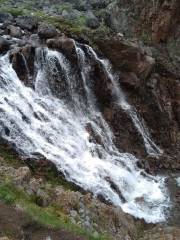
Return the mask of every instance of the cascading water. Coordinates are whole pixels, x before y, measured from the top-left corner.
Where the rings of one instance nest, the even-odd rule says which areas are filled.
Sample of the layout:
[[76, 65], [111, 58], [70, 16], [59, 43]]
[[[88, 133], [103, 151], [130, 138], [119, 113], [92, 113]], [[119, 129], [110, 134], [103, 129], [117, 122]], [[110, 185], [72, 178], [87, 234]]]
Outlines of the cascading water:
[[[165, 210], [169, 205], [169, 199], [166, 190], [163, 177], [152, 177], [136, 166], [137, 160], [134, 156], [128, 153], [120, 153], [113, 143], [113, 136], [109, 127], [101, 113], [95, 105], [95, 97], [89, 83], [91, 77], [89, 73], [91, 66], [85, 53], [79, 45], [76, 49], [80, 71], [78, 78], [73, 75], [73, 69], [70, 63], [63, 54], [56, 51], [40, 48], [36, 52], [36, 62], [37, 74], [35, 82], [35, 90], [26, 87], [18, 78], [10, 63], [8, 54], [0, 57], [0, 135], [10, 143], [13, 144], [20, 153], [29, 158], [34, 157], [38, 153], [42, 155], [54, 163], [57, 167], [65, 176], [67, 180], [72, 181], [84, 189], [90, 191], [96, 196], [100, 195], [117, 206], [120, 206], [124, 211], [133, 215], [139, 218], [143, 218], [148, 222], [157, 222], [166, 220]], [[119, 105], [128, 111], [137, 127], [142, 134], [146, 147], [153, 144], [135, 114], [128, 109], [132, 109], [127, 102], [121, 100]], [[103, 62], [95, 56], [97, 61]], [[98, 141], [92, 140], [95, 137]]]

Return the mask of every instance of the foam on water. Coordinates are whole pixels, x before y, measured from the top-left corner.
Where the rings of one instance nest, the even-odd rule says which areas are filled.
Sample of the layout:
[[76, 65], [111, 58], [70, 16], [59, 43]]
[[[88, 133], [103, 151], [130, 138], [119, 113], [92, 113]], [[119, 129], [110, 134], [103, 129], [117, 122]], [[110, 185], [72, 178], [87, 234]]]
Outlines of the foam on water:
[[[88, 87], [89, 71], [89, 65], [84, 52], [80, 47], [76, 48], [81, 68], [82, 90], [80, 93], [76, 91], [76, 86], [72, 86], [74, 77], [71, 73], [71, 63], [60, 53], [46, 49], [39, 49], [37, 52], [37, 60], [36, 65], [38, 71], [35, 83], [35, 90], [25, 87], [23, 83], [19, 80], [9, 61], [8, 55], [0, 57], [0, 135], [10, 143], [11, 143], [26, 157], [34, 157], [37, 153], [41, 154], [54, 163], [65, 176], [67, 180], [72, 181], [86, 190], [90, 191], [96, 196], [100, 195], [117, 206], [121, 207], [124, 211], [133, 215], [139, 218], [143, 218], [148, 222], [160, 222], [166, 219], [165, 211], [169, 204], [168, 194], [165, 187], [164, 178], [159, 176], [155, 177], [149, 175], [137, 167], [137, 159], [132, 155], [128, 153], [120, 153], [113, 143], [113, 136], [108, 125], [100, 112], [94, 104], [94, 96], [92, 90]], [[59, 98], [55, 98], [50, 85], [55, 74], [59, 74], [58, 80], [64, 75], [63, 81], [66, 81], [67, 94], [62, 94]], [[92, 132], [100, 139], [100, 144], [92, 140]], [[142, 131], [145, 136], [144, 127], [138, 130]], [[65, 96], [71, 95], [67, 102]], [[91, 131], [87, 131], [87, 125], [90, 126]], [[82, 101], [82, 96], [86, 98], [86, 101]], [[123, 101], [125, 105], [129, 107], [126, 101]], [[40, 56], [42, 52], [44, 57]]]

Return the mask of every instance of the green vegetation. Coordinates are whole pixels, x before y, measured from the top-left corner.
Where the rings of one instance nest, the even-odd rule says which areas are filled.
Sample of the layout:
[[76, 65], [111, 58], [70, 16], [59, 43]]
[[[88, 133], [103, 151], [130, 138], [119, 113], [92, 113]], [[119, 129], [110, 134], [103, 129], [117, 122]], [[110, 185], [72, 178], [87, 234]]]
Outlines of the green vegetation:
[[[31, 3], [26, 3], [28, 4], [19, 7], [13, 8], [6, 5], [4, 5], [0, 6], [0, 12], [6, 12], [11, 14], [16, 17], [19, 16], [32, 16], [37, 17], [40, 21], [54, 26], [62, 32], [75, 38], [81, 37], [82, 36], [86, 39], [93, 39], [94, 36], [100, 34], [103, 36], [105, 34], [109, 34], [109, 28], [108, 28], [102, 24], [101, 25], [97, 30], [93, 30], [86, 27], [86, 16], [82, 15], [77, 17], [74, 21], [67, 20], [59, 16], [51, 16], [40, 10], [33, 10]], [[63, 4], [56, 6], [60, 9], [59, 11], [67, 10], [69, 12], [72, 7], [72, 5], [67, 3], [68, 4]], [[0, 0], [0, 3], [4, 1], [5, 0]]]
[[54, 229], [61, 229], [61, 228], [71, 232], [75, 234], [87, 237], [87, 239], [92, 240], [106, 240], [111, 239], [105, 236], [100, 235], [97, 237], [93, 236], [92, 233], [91, 233], [77, 225], [71, 223], [68, 217], [61, 212], [60, 208], [54, 206], [50, 206], [45, 208], [42, 208], [36, 205], [33, 198], [28, 196], [24, 191], [20, 190], [17, 189], [14, 185], [9, 182], [7, 183], [1, 183], [0, 186], [0, 200], [6, 203], [7, 204], [17, 204], [22, 208], [23, 208], [25, 212], [31, 219], [44, 226], [50, 227]]
[[9, 13], [13, 15], [15, 17], [22, 15], [24, 15], [26, 13], [26, 9], [25, 11], [24, 8], [19, 7], [19, 8], [6, 7], [2, 6], [0, 8], [0, 12], [4, 12]]

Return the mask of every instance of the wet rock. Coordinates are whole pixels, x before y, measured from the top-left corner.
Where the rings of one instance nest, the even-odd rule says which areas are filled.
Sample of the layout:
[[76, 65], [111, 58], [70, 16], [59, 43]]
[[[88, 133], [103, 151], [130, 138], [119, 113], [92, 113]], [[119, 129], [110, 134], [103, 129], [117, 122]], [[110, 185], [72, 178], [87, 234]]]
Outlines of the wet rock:
[[35, 48], [30, 45], [27, 45], [21, 48], [16, 48], [11, 52], [10, 56], [10, 60], [12, 63], [12, 65], [18, 76], [24, 83], [25, 85], [30, 86], [32, 85], [32, 79], [34, 72], [34, 62], [35, 52]]
[[105, 40], [99, 39], [96, 41], [99, 47], [106, 56], [109, 60], [110, 59], [113, 64], [117, 69], [129, 72], [133, 72], [134, 73], [139, 77], [143, 79], [147, 78], [147, 77], [151, 72], [155, 64], [155, 59], [150, 56], [147, 55], [143, 48], [140, 47], [137, 42], [134, 42], [119, 38], [120, 37], [112, 37], [114, 38], [109, 38]]
[[47, 45], [49, 48], [56, 49], [63, 52], [69, 56], [73, 56], [72, 55], [75, 51], [75, 43], [73, 39], [64, 37], [60, 37], [62, 38], [53, 39], [49, 39], [46, 41]]
[[0, 36], [0, 54], [5, 52], [9, 50], [10, 46], [10, 42], [4, 38]]
[[16, 27], [16, 26], [11, 25], [9, 26], [8, 27], [8, 31], [11, 36], [15, 38], [20, 38], [22, 35], [23, 34], [21, 28], [20, 27]]
[[120, 82], [121, 86], [125, 87], [126, 89], [133, 88], [138, 88], [140, 86], [141, 82], [141, 81], [136, 75], [134, 72], [122, 72], [120, 76]]
[[16, 17], [16, 22], [17, 26], [18, 26], [23, 29], [27, 29], [27, 30], [31, 31], [37, 28], [38, 24], [38, 20], [34, 17], [28, 16], [21, 16], [17, 18]]
[[58, 33], [56, 29], [55, 28], [55, 27], [44, 24], [40, 24], [38, 28], [38, 36], [42, 39], [47, 39], [51, 38], [56, 37]]

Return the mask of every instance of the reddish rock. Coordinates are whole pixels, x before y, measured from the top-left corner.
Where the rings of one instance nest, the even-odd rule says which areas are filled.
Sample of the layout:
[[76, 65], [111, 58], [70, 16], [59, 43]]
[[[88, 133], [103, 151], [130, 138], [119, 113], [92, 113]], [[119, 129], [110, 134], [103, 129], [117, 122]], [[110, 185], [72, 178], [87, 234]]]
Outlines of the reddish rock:
[[117, 69], [121, 70], [135, 73], [137, 76], [144, 79], [145, 78], [150, 74], [155, 64], [155, 59], [154, 59], [150, 56], [148, 56], [144, 50], [144, 49], [140, 48], [136, 42], [129, 41], [121, 39], [117, 37], [112, 37], [114, 38], [102, 39], [98, 39], [96, 42], [100, 49], [105, 55], [108, 59], [110, 59], [112, 63]]
[[75, 43], [73, 39], [64, 37], [62, 37], [60, 38], [48, 39], [46, 43], [49, 48], [58, 49], [56, 50], [64, 51], [69, 54], [72, 54], [75, 49]]
[[164, 0], [162, 4], [161, 5], [156, 18], [154, 22], [152, 24], [152, 40], [157, 43], [162, 42], [166, 42], [167, 40], [171, 35], [171, 34], [175, 32], [176, 30], [177, 25], [180, 20], [180, 4], [179, 0], [169, 0], [171, 1]]
[[34, 65], [35, 49], [31, 45], [27, 45], [21, 48], [17, 48], [12, 51], [10, 55], [10, 59], [12, 63], [12, 65], [18, 76], [24, 83], [26, 85], [31, 86], [32, 82], [32, 78], [34, 74]]

